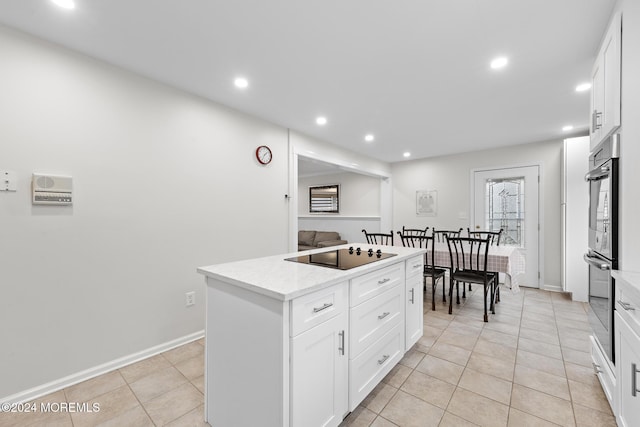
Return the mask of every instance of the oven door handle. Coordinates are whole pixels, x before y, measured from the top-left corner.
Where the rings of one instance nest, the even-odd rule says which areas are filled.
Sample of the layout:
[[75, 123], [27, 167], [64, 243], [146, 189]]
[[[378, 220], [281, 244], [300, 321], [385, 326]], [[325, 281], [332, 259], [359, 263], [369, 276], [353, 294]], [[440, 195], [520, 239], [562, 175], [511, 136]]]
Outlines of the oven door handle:
[[591, 181], [598, 180], [604, 177], [609, 175], [610, 171], [610, 167], [608, 166], [600, 166], [602, 167], [598, 168], [592, 170], [585, 175], [585, 181]]
[[592, 257], [588, 255], [590, 254], [585, 254], [584, 253], [583, 258], [588, 264], [597, 268], [604, 271], [612, 269], [610, 264], [611, 263], [598, 261], [598, 259]]

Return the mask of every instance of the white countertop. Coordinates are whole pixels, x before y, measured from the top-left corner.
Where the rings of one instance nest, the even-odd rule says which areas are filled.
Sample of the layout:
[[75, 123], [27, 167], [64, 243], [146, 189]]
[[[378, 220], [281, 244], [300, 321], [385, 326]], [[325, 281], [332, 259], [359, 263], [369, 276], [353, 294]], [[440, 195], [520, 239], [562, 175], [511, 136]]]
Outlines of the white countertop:
[[[371, 245], [364, 243], [350, 243], [344, 245], [307, 251], [265, 257], [201, 267], [196, 270], [207, 277], [217, 279], [236, 286], [277, 299], [286, 301], [349, 279], [353, 277], [403, 261], [423, 253], [425, 249], [399, 247], [395, 246]], [[347, 248], [351, 246], [355, 248], [360, 247], [364, 253], [371, 247], [374, 251], [380, 248], [383, 252], [396, 254], [397, 256], [384, 259], [365, 265], [347, 270], [342, 270], [288, 261], [284, 258]]]
[[640, 294], [640, 272], [620, 270], [612, 270], [612, 277], [618, 280], [624, 281], [628, 285], [633, 288]]

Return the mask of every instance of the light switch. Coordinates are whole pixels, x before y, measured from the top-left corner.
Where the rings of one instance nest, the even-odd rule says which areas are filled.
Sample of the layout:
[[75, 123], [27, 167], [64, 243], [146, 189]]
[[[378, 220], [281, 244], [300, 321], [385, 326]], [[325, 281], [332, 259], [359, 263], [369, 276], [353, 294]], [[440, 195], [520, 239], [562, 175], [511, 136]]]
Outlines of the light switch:
[[0, 191], [17, 191], [17, 186], [16, 171], [0, 171]]

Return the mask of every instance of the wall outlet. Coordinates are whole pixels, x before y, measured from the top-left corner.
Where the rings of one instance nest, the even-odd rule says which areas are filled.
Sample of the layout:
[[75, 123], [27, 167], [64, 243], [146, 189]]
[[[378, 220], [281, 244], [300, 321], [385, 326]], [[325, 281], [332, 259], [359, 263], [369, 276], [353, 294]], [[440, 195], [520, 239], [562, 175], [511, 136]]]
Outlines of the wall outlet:
[[188, 292], [185, 294], [186, 298], [186, 305], [187, 307], [192, 306], [195, 304], [195, 292], [193, 291], [189, 292]]

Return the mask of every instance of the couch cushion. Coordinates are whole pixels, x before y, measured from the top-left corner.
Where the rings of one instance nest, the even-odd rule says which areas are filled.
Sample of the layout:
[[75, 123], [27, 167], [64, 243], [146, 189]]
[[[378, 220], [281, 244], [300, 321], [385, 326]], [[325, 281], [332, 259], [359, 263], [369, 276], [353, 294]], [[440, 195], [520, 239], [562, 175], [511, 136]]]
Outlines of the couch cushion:
[[340, 240], [340, 236], [338, 232], [317, 231], [315, 237], [314, 241], [313, 246], [318, 246], [318, 242], [327, 241]]
[[298, 241], [299, 245], [310, 246], [315, 246], [314, 244], [314, 240], [316, 236], [316, 231], [299, 230], [298, 237]]

